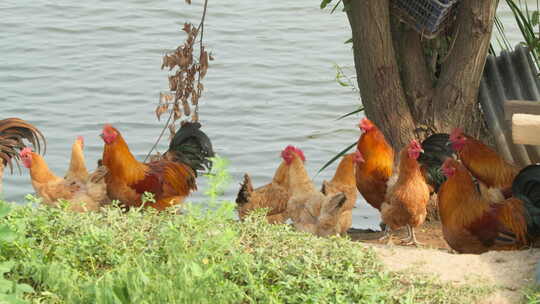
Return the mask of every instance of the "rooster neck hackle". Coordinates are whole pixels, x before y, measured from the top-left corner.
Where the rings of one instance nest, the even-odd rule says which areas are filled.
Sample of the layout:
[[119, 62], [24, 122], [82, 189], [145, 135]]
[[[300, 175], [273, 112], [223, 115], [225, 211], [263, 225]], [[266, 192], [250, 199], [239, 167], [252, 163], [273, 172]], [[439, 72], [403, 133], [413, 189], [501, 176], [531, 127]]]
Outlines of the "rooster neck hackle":
[[419, 164], [417, 160], [410, 157], [409, 155], [408, 146], [401, 150], [400, 156], [399, 169], [398, 182], [402, 181], [402, 182], [419, 178], [424, 179], [421, 172]]
[[274, 175], [272, 182], [285, 187], [288, 186], [288, 166], [284, 160], [282, 160]]
[[357, 146], [365, 161], [358, 164], [358, 167], [363, 168], [368, 171], [381, 168], [385, 168], [392, 173], [394, 162], [394, 152], [392, 148], [388, 143], [381, 132], [374, 126], [373, 129], [362, 134]]
[[103, 155], [103, 163], [108, 169], [111, 176], [115, 179], [124, 180], [128, 185], [144, 178], [147, 169], [146, 165], [136, 160], [132, 153], [131, 153], [127, 144], [119, 132], [116, 139], [113, 143], [105, 144]]
[[342, 158], [331, 181], [337, 183], [341, 183], [349, 185], [356, 185], [355, 170], [355, 164], [353, 160], [355, 155], [353, 154], [348, 154]]
[[298, 154], [294, 154], [288, 171], [289, 184], [290, 190], [291, 188], [294, 194], [296, 188], [300, 191], [305, 192], [307, 188], [313, 191], [317, 191], [313, 185], [310, 179], [304, 166], [303, 162]]
[[483, 200], [478, 192], [471, 176], [462, 165], [458, 164], [453, 176], [448, 177], [447, 181], [441, 186], [438, 197], [439, 201], [439, 211], [443, 225], [448, 225], [452, 227], [465, 227], [480, 217], [489, 207], [489, 203]]
[[471, 137], [467, 137], [466, 142], [458, 153], [463, 164], [473, 175], [484, 183], [489, 187], [495, 187], [499, 188], [510, 187], [514, 178], [518, 174], [518, 169], [514, 166], [508, 163], [491, 148]]
[[32, 180], [40, 183], [44, 183], [49, 181], [53, 179], [58, 179], [61, 177], [56, 176], [50, 169], [45, 161], [42, 156], [34, 152], [33, 151], [31, 155], [32, 159], [32, 163], [30, 169], [30, 173]]

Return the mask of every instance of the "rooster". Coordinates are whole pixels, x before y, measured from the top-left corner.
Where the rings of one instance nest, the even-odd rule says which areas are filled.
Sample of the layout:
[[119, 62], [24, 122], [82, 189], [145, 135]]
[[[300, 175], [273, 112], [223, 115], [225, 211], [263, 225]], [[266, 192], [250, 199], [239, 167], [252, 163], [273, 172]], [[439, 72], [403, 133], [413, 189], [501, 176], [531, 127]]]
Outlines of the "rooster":
[[449, 145], [449, 134], [442, 133], [438, 133], [430, 136], [423, 141], [422, 141], [421, 145], [424, 151], [419, 155], [418, 162], [420, 163], [422, 172], [430, 188], [430, 192], [438, 192], [440, 186], [446, 179], [441, 170], [441, 167], [445, 160], [449, 158], [455, 158], [454, 152]]
[[[21, 150], [19, 156], [25, 167], [29, 169], [32, 185], [38, 196], [42, 198], [44, 203], [50, 206], [57, 207], [59, 199], [67, 200], [71, 202], [70, 209], [77, 212], [94, 211], [98, 211], [102, 204], [106, 203], [107, 200], [104, 183], [83, 182], [75, 180], [68, 180], [55, 175], [49, 168], [44, 158], [27, 147]], [[101, 180], [105, 177], [99, 173], [95, 176], [91, 176], [90, 180]]]
[[511, 186], [513, 181], [520, 169], [507, 162], [492, 149], [481, 142], [463, 133], [462, 129], [455, 128], [449, 136], [452, 149], [458, 153], [459, 158], [463, 164], [480, 183], [479, 187], [487, 187], [488, 193], [482, 189], [485, 197], [491, 197], [497, 200], [501, 200], [511, 196]]
[[[244, 219], [252, 210], [260, 208], [270, 208], [266, 216], [269, 223], [285, 223], [287, 216], [286, 212], [287, 208], [287, 202], [290, 197], [288, 181], [288, 164], [284, 158], [276, 171], [271, 183], [265, 185], [255, 189], [253, 187], [250, 176], [246, 173], [244, 176], [244, 180], [239, 191], [236, 199], [237, 209], [240, 219]], [[293, 151], [298, 150], [293, 146], [287, 146], [281, 153], [282, 156], [287, 155]], [[302, 159], [305, 160], [302, 152], [298, 149]]]
[[347, 197], [341, 192], [337, 194], [327, 196], [317, 190], [308, 175], [304, 165], [305, 158], [303, 152], [299, 149], [290, 150], [282, 155], [283, 158], [288, 165], [288, 177], [291, 197], [287, 203], [287, 214], [291, 219], [294, 225], [298, 230], [312, 233], [321, 236], [326, 236], [339, 234], [341, 230], [341, 226], [339, 219], [344, 210], [343, 207]]
[[384, 201], [387, 190], [387, 183], [392, 175], [394, 163], [394, 152], [391, 146], [389, 145], [381, 131], [367, 118], [363, 118], [359, 126], [363, 133], [358, 141], [357, 149], [363, 157], [364, 161], [357, 162], [356, 169], [356, 185], [359, 191], [369, 204], [380, 211], [381, 205]]
[[344, 235], [351, 226], [352, 224], [352, 209], [353, 209], [357, 199], [357, 192], [355, 174], [356, 164], [359, 162], [364, 161], [360, 152], [358, 150], [356, 153], [352, 153], [345, 155], [339, 164], [334, 176], [330, 181], [323, 181], [321, 192], [325, 195], [333, 195], [341, 192], [345, 194], [346, 198], [346, 201], [340, 209], [344, 211], [340, 215], [339, 219], [340, 227], [339, 233]]
[[409, 244], [419, 245], [415, 237], [414, 228], [419, 226], [424, 222], [427, 213], [426, 208], [430, 194], [429, 189], [422, 174], [419, 164], [417, 160], [423, 149], [417, 141], [413, 140], [410, 144], [402, 149], [400, 153], [399, 174], [395, 183], [389, 189], [385, 201], [381, 207], [382, 221], [386, 224], [386, 228], [395, 229], [406, 226], [410, 237], [405, 241]]
[[0, 193], [2, 193], [2, 184], [3, 170], [7, 164], [10, 168], [11, 172], [13, 172], [13, 160], [15, 160], [18, 166], [19, 155], [17, 151], [25, 147], [23, 140], [24, 138], [40, 151], [42, 144], [45, 151], [46, 142], [42, 133], [33, 125], [19, 118], [8, 118], [6, 119], [0, 120]]
[[491, 250], [506, 250], [519, 249], [528, 245], [540, 235], [540, 165], [532, 165], [521, 170], [512, 183], [512, 189], [513, 197], [498, 203], [490, 202], [477, 191], [472, 177], [465, 167], [457, 160], [449, 159], [443, 164], [442, 169], [448, 180], [442, 185], [439, 194], [439, 206], [444, 238], [453, 249], [461, 253], [481, 253]]
[[120, 201], [125, 207], [141, 206], [143, 202], [143, 196], [146, 191], [154, 194], [155, 203], [148, 204], [159, 210], [163, 210], [168, 207], [180, 203], [193, 191], [197, 189], [196, 183], [197, 171], [205, 168], [210, 170], [211, 162], [208, 158], [214, 155], [209, 138], [201, 131], [199, 123], [184, 122], [170, 143], [169, 148], [162, 159], [145, 163], [137, 161], [130, 151], [126, 142], [118, 130], [107, 123], [104, 127], [101, 136], [105, 144], [103, 153], [102, 162], [109, 172], [106, 177], [107, 193], [111, 199]]

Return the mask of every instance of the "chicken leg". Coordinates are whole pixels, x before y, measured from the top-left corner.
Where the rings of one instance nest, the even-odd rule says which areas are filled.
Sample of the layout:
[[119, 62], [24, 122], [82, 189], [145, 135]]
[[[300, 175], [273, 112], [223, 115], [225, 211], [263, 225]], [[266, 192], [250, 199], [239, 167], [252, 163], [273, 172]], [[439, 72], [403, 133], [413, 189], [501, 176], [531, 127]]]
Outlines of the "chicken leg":
[[424, 245], [424, 244], [417, 241], [414, 231], [414, 227], [413, 229], [410, 225], [407, 225], [408, 237], [404, 239], [401, 240], [405, 242], [405, 245], [416, 245], [414, 246]]
[[392, 237], [391, 230], [388, 225], [385, 225], [384, 231], [383, 232], [383, 236], [378, 239], [378, 241], [384, 241], [386, 240], [388, 244], [392, 242]]

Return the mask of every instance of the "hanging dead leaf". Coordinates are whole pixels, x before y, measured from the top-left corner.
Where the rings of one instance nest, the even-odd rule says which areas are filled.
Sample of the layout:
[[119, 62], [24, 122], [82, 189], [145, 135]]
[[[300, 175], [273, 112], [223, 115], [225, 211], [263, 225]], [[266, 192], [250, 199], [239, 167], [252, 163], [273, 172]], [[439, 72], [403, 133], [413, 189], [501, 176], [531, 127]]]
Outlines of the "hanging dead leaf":
[[198, 111], [196, 111], [191, 115], [192, 119], [192, 122], [198, 122], [199, 118], [198, 113]]
[[199, 96], [197, 92], [195, 91], [193, 91], [191, 95], [191, 104], [193, 105], [197, 105], [198, 103]]
[[178, 78], [175, 76], [169, 76], [169, 87], [171, 91], [175, 91], [177, 90]]
[[170, 92], [160, 92], [159, 104], [166, 104], [168, 108], [168, 103], [172, 102], [173, 98], [173, 94]]
[[167, 104], [163, 104], [156, 107], [155, 113], [158, 120], [159, 122], [160, 120], [160, 118], [163, 113], [167, 112], [168, 106]]
[[187, 98], [183, 98], [182, 100], [183, 108], [185, 115], [188, 116], [191, 114], [191, 110], [189, 105], [187, 101]]
[[209, 60], [212, 61], [214, 60], [214, 57], [212, 53], [210, 53], [209, 56]]
[[[191, 23], [186, 23], [188, 22], [184, 23], [183, 29], [182, 30], [188, 34], [191, 32], [191, 25], [192, 27]], [[189, 0], [185, 0], [187, 1]]]
[[170, 137], [169, 141], [173, 139], [176, 133], [176, 128], [174, 123], [173, 123], [169, 125]]
[[199, 71], [200, 79], [202, 79], [205, 77], [208, 67], [208, 54], [204, 49], [204, 47], [202, 47], [202, 48], [199, 60]]
[[173, 109], [174, 114], [173, 118], [175, 121], [180, 118], [181, 118], [182, 114], [181, 110], [178, 103], [175, 103]]

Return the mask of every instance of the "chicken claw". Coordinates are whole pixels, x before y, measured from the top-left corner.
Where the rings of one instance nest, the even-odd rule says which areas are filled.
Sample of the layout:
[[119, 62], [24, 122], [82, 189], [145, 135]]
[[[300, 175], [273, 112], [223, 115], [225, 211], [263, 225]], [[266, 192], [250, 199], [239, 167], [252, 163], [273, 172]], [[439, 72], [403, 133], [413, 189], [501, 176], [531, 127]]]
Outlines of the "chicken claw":
[[425, 245], [425, 244], [418, 241], [417, 240], [414, 232], [414, 228], [413, 228], [409, 225], [407, 225], [408, 237], [404, 239], [400, 240], [406, 243], [403, 244], [408, 246], [411, 245], [418, 246]]

